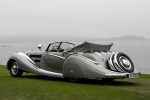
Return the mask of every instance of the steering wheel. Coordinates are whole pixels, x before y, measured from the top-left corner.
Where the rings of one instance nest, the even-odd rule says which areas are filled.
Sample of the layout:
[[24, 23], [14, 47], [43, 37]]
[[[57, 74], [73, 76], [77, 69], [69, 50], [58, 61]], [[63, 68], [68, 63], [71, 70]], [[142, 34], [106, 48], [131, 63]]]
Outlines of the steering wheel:
[[52, 50], [51, 51], [57, 52], [59, 47], [60, 46], [53, 46]]

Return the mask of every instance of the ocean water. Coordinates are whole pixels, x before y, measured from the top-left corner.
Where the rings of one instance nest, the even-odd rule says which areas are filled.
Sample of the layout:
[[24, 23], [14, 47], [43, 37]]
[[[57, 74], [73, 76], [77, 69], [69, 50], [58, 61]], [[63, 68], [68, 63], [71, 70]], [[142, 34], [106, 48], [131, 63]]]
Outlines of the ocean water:
[[[127, 54], [132, 60], [136, 69], [142, 73], [149, 74], [150, 74], [150, 41], [146, 40], [142, 41], [97, 41], [94, 43], [104, 44], [113, 43], [113, 45], [111, 49], [111, 51], [118, 52], [123, 52]], [[38, 44], [42, 44], [43, 46], [43, 50], [47, 47], [49, 43], [0, 43], [0, 64], [2, 64], [6, 65], [7, 61], [12, 54], [13, 56], [13, 53], [22, 52], [31, 51], [35, 51], [33, 50], [37, 51], [38, 50], [37, 47]]]

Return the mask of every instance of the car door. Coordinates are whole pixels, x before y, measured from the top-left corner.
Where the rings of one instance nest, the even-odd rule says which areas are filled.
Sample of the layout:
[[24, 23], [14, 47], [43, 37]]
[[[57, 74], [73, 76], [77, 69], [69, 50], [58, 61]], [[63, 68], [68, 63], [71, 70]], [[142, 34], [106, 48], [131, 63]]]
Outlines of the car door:
[[60, 46], [62, 42], [53, 42], [55, 43], [51, 43], [47, 49], [45, 54], [43, 56], [42, 54], [41, 61], [41, 65], [43, 69], [54, 72], [61, 73], [62, 71], [63, 65], [65, 58], [63, 56], [63, 52], [59, 52], [58, 49]]
[[57, 72], [61, 73], [62, 71], [63, 65], [65, 58], [64, 58], [62, 53], [60, 52], [47, 52], [44, 56], [43, 54], [43, 59], [44, 63], [48, 70], [55, 72]]

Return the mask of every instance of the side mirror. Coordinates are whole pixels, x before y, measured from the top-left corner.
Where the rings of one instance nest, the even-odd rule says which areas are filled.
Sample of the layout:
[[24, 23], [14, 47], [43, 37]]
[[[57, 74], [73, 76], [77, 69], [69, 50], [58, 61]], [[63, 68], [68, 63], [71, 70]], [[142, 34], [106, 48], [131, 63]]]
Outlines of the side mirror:
[[40, 44], [39, 43], [38, 48], [40, 50], [40, 52], [43, 46]]

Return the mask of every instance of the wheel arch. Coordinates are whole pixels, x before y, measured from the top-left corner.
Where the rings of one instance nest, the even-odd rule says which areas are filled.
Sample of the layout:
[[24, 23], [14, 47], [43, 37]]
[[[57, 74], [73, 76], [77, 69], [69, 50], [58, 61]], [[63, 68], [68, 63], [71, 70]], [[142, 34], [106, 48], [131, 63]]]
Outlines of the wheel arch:
[[11, 65], [15, 62], [17, 61], [14, 59], [9, 59], [7, 63], [7, 68], [10, 69]]
[[[78, 64], [77, 62], [78, 61], [76, 56], [72, 55], [71, 55], [69, 56], [68, 56], [63, 65], [63, 71], [62, 69], [63, 75], [63, 77], [66, 78], [82, 78], [80, 77], [84, 78], [85, 77], [83, 72], [81, 68]], [[76, 61], [74, 60], [75, 58], [76, 60]]]

